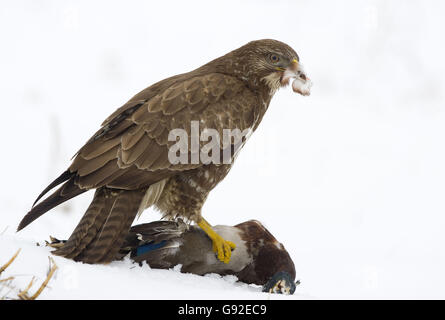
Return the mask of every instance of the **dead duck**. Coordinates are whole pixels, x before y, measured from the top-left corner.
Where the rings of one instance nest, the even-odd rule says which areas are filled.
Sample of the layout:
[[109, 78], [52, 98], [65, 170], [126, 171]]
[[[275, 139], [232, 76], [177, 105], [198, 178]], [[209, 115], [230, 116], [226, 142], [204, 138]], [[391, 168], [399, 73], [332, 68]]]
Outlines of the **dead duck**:
[[263, 286], [263, 291], [268, 292], [292, 294], [300, 281], [295, 282], [295, 266], [289, 254], [281, 243], [257, 220], [251, 220], [232, 226], [219, 225], [214, 227], [215, 231], [226, 239], [236, 244], [236, 248], [232, 252], [232, 257], [229, 263], [224, 263], [218, 260], [214, 253], [211, 240], [201, 229], [196, 226], [187, 224], [180, 220], [175, 221], [159, 221], [133, 226], [127, 236], [117, 258], [121, 258], [129, 254], [134, 261], [141, 263], [145, 261], [153, 268], [169, 269], [181, 264], [180, 272], [202, 275], [212, 273], [223, 275], [235, 275], [241, 282]]
[[[217, 259], [212, 248], [212, 242], [203, 230], [196, 226], [187, 224], [180, 219], [174, 221], [158, 221], [132, 226], [114, 260], [119, 260], [128, 255], [136, 262], [140, 264], [146, 261], [151, 268], [169, 269], [181, 264], [180, 272], [201, 275], [212, 273], [223, 275], [235, 275], [241, 282], [263, 286], [262, 292], [293, 294], [300, 281], [295, 281], [296, 274], [294, 264], [289, 254], [281, 243], [257, 220], [250, 220], [233, 226], [219, 225], [213, 227], [215, 231], [226, 239], [236, 244], [236, 249], [233, 250], [230, 262], [224, 263]], [[50, 237], [51, 242], [46, 244], [54, 248], [62, 246], [66, 241]]]

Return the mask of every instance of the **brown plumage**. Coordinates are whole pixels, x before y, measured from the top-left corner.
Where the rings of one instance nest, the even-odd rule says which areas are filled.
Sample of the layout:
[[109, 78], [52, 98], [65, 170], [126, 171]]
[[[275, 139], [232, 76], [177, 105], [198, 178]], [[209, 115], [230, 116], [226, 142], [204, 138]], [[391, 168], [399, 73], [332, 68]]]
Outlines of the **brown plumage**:
[[[193, 71], [168, 78], [150, 86], [135, 96], [106, 119], [101, 127], [77, 153], [70, 167], [41, 193], [36, 202], [47, 192], [59, 184], [64, 183], [57, 191], [32, 208], [19, 224], [19, 231], [47, 211], [61, 203], [90, 189], [97, 189], [92, 203], [65, 245], [53, 253], [89, 263], [102, 263], [112, 261], [137, 213], [152, 205], [158, 208], [165, 218], [183, 217], [199, 224], [214, 241], [214, 247], [220, 260], [228, 262], [233, 244], [226, 241], [213, 232], [208, 224], [201, 216], [201, 209], [209, 193], [228, 173], [232, 164], [170, 163], [168, 156], [169, 149], [176, 141], [168, 141], [169, 131], [182, 127], [190, 136], [191, 121], [199, 121], [200, 129], [213, 128], [222, 136], [223, 129], [255, 130], [267, 109], [274, 93], [279, 87], [288, 83], [291, 76], [305, 83], [309, 81], [300, 68], [299, 59], [294, 50], [284, 43], [273, 40], [261, 40], [251, 42]], [[192, 157], [192, 150], [189, 145], [188, 160]], [[308, 94], [303, 88], [299, 93]], [[241, 148], [232, 144], [231, 149]], [[201, 147], [208, 142], [199, 142]]]

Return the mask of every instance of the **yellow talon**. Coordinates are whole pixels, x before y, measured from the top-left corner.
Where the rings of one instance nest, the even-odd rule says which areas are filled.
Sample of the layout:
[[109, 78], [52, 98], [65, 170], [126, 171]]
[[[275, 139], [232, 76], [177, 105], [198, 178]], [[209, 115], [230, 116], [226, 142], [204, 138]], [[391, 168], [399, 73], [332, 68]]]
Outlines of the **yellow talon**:
[[236, 248], [236, 245], [232, 242], [224, 239], [212, 229], [211, 225], [204, 219], [202, 218], [198, 225], [209, 237], [213, 243], [213, 250], [217, 255], [218, 259], [226, 264], [230, 262], [231, 255], [231, 251]]

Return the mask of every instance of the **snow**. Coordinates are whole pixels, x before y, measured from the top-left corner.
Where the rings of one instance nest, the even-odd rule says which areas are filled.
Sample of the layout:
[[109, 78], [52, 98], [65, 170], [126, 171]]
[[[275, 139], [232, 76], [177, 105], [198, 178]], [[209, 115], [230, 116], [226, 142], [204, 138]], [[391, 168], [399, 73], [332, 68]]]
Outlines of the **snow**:
[[[262, 287], [238, 282], [235, 276], [221, 276], [217, 274], [209, 274], [203, 277], [191, 274], [184, 274], [179, 272], [179, 265], [170, 270], [151, 269], [147, 264], [140, 266], [134, 263], [128, 258], [105, 265], [90, 265], [76, 262], [63, 258], [51, 255], [58, 268], [54, 277], [50, 280], [49, 288], [45, 289], [39, 298], [46, 299], [186, 299], [224, 299], [228, 297], [236, 299], [278, 299], [284, 296], [276, 295], [261, 292]], [[21, 251], [16, 259], [4, 273], [8, 276], [14, 276], [14, 280], [10, 282], [11, 289], [4, 287], [0, 283], [0, 296], [14, 298], [19, 291], [24, 289], [31, 279], [35, 277], [36, 281], [29, 293], [34, 293], [46, 277], [49, 267], [48, 257], [51, 249], [42, 245], [37, 247], [35, 241], [1, 234], [0, 239], [1, 243], [0, 256], [11, 258], [15, 252], [16, 248], [21, 248]]]
[[[202, 214], [213, 224], [231, 225], [254, 218], [261, 221], [291, 253], [301, 282], [293, 296], [262, 294], [259, 287], [242, 284], [215, 275], [205, 277], [135, 266], [128, 260], [93, 267], [54, 256], [59, 269], [41, 299], [85, 298], [126, 299], [225, 299], [380, 298], [444, 298], [445, 242], [445, 170], [444, 47], [440, 41], [445, 24], [441, 14], [444, 4], [438, 1], [273, 1], [225, 1], [215, 5], [204, 1], [151, 3], [144, 1], [134, 1], [124, 7], [120, 2], [60, 1], [8, 1], [3, 2], [0, 12], [0, 71], [1, 108], [3, 117], [0, 133], [2, 138], [0, 210], [0, 265], [22, 247], [20, 255], [1, 277], [16, 275], [15, 284], [22, 289], [34, 275], [43, 280], [48, 269], [49, 248], [34, 246], [51, 235], [66, 240], [79, 220], [92, 197], [89, 192], [48, 213], [19, 233], [14, 233], [18, 223], [43, 188], [69, 165], [69, 160], [109, 114], [144, 87], [168, 76], [191, 70], [253, 39], [274, 38], [290, 44], [298, 53], [313, 86], [309, 97], [301, 97], [288, 88], [278, 91], [262, 123], [246, 144], [230, 174], [209, 196]], [[159, 219], [158, 213], [148, 209], [135, 224]]]

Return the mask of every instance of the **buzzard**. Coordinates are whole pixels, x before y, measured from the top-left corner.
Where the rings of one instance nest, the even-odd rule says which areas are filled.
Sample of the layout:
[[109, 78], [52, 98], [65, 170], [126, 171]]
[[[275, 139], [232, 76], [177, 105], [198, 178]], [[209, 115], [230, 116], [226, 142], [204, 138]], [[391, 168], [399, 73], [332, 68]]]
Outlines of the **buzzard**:
[[[224, 129], [254, 132], [262, 119], [275, 92], [293, 79], [292, 87], [294, 91], [309, 96], [311, 83], [302, 70], [297, 53], [289, 46], [279, 41], [266, 39], [253, 41], [192, 71], [165, 79], [150, 86], [137, 94], [105, 120], [100, 128], [75, 155], [71, 165], [38, 196], [32, 208], [19, 224], [18, 231], [52, 208], [91, 189], [96, 189], [93, 200], [77, 226], [65, 244], [52, 253], [86, 263], [107, 263], [114, 259], [125, 238], [136, 215], [152, 205], [167, 219], [183, 218], [196, 223], [212, 240], [214, 250], [219, 260], [228, 264], [235, 244], [222, 238], [201, 215], [201, 209], [210, 191], [228, 174], [236, 154], [244, 143], [218, 144], [223, 154], [230, 151], [232, 161], [222, 163], [197, 161], [180, 162], [172, 161], [168, 151], [178, 142], [169, 138], [172, 130], [181, 129], [193, 136], [191, 122], [198, 122], [201, 128], [214, 130], [222, 135]], [[188, 159], [196, 158], [196, 149], [191, 142], [184, 151]], [[57, 190], [36, 205], [45, 194], [60, 184]], [[205, 141], [199, 143], [198, 149], [205, 146]]]

